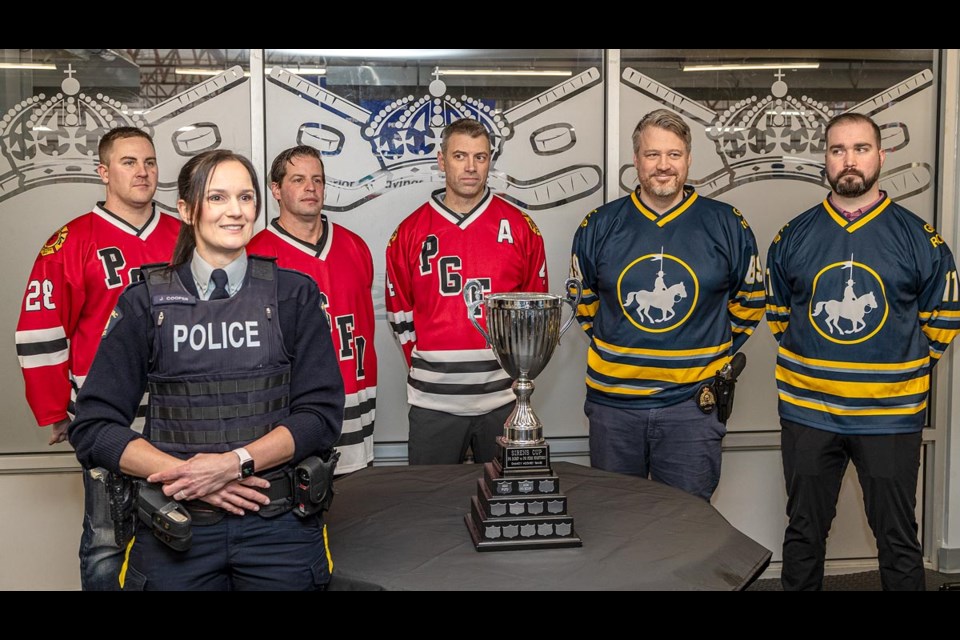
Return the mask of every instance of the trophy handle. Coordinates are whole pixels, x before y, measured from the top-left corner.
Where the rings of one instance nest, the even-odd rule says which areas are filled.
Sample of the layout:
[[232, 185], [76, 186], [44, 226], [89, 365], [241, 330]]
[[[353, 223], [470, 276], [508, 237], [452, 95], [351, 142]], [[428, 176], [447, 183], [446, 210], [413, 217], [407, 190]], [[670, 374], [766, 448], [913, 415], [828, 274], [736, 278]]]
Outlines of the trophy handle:
[[[562, 301], [569, 305], [572, 311], [572, 315], [563, 326], [560, 331], [558, 338], [562, 336], [573, 323], [576, 318], [576, 310], [582, 296], [582, 283], [575, 278], [568, 278], [565, 283], [565, 288], [567, 295]], [[575, 295], [571, 297], [570, 290], [572, 289], [575, 291]]]
[[483, 302], [482, 284], [476, 280], [468, 280], [463, 289], [463, 294], [465, 303], [468, 310], [468, 316], [475, 327], [485, 339], [487, 345], [490, 346], [491, 342], [489, 335], [480, 325], [477, 320], [475, 314], [476, 310]]

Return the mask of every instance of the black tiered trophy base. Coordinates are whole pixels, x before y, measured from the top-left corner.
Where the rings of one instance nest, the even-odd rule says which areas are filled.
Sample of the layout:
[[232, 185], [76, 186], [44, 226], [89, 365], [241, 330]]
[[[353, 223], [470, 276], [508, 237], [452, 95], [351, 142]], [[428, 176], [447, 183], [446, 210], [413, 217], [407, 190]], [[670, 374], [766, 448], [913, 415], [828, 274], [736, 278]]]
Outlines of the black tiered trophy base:
[[471, 498], [471, 512], [464, 517], [477, 551], [511, 550], [583, 546], [573, 528], [573, 517], [567, 514], [567, 497], [560, 493], [559, 478], [552, 473], [549, 461], [549, 446], [545, 444], [529, 446], [504, 445], [501, 441], [496, 461], [484, 464], [484, 478], [478, 480], [477, 496]]

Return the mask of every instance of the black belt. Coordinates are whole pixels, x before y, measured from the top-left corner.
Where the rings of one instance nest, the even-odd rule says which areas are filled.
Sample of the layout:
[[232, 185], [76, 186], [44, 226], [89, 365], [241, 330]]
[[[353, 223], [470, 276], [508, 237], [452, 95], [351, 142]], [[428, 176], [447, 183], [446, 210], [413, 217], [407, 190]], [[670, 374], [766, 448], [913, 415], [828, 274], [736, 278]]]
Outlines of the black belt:
[[[251, 487], [270, 499], [270, 505], [264, 506], [257, 512], [246, 511], [246, 513], [257, 513], [265, 517], [271, 517], [285, 513], [293, 508], [293, 488], [292, 473], [284, 470], [276, 470], [265, 473], [261, 476], [270, 482], [270, 487], [264, 489], [257, 487]], [[214, 524], [223, 519], [227, 512], [220, 508], [200, 500], [189, 500], [181, 503], [190, 513], [194, 525], [202, 526]]]

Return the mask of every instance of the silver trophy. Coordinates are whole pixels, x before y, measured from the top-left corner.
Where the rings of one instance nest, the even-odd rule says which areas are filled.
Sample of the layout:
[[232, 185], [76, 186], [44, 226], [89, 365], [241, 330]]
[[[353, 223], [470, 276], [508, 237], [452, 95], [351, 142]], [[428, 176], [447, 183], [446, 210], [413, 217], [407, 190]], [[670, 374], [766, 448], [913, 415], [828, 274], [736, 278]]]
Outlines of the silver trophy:
[[[477, 330], [483, 335], [500, 365], [514, 381], [512, 387], [517, 399], [516, 407], [505, 423], [503, 436], [497, 440], [502, 444], [523, 445], [535, 445], [544, 443], [542, 424], [530, 405], [530, 397], [534, 389], [533, 379], [541, 373], [551, 358], [560, 338], [575, 320], [576, 308], [581, 298], [582, 286], [578, 280], [571, 278], [564, 283], [569, 296], [564, 297], [543, 293], [501, 293], [483, 296], [481, 285], [477, 280], [468, 281], [463, 291], [470, 318]], [[477, 309], [482, 304], [486, 306], [488, 331], [484, 330], [477, 320]], [[561, 303], [570, 304], [573, 314], [561, 328]]]
[[[472, 498], [472, 510], [465, 518], [476, 548], [482, 551], [491, 550], [581, 546], [581, 541], [573, 529], [573, 518], [566, 513], [566, 497], [559, 492], [559, 479], [552, 472], [548, 445], [543, 438], [543, 426], [530, 405], [530, 397], [534, 389], [533, 380], [547, 365], [561, 337], [573, 323], [582, 292], [581, 282], [571, 278], [565, 282], [566, 297], [542, 293], [512, 292], [483, 296], [481, 282], [469, 280], [464, 287], [464, 297], [471, 321], [486, 340], [499, 364], [514, 381], [512, 387], [517, 399], [516, 406], [504, 424], [504, 434], [498, 437], [498, 453], [495, 461], [485, 464], [485, 478], [478, 481], [478, 495]], [[480, 304], [486, 309], [487, 331], [483, 329], [477, 320]], [[562, 303], [570, 305], [573, 314], [561, 327]]]

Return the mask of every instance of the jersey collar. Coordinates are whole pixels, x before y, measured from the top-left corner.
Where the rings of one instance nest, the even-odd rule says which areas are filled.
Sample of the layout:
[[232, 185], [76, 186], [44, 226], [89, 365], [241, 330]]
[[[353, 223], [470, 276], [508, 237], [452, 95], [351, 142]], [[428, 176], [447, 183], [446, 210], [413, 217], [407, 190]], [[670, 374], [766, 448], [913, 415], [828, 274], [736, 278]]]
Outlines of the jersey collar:
[[321, 260], [325, 260], [332, 244], [333, 226], [328, 221], [325, 215], [321, 215], [322, 230], [317, 244], [312, 244], [301, 239], [291, 234], [279, 224], [279, 217], [272, 220], [268, 229], [282, 240], [297, 249], [311, 256]]
[[891, 199], [884, 194], [885, 197], [878, 202], [871, 210], [865, 212], [853, 221], [847, 220], [844, 216], [834, 209], [829, 200], [829, 197], [825, 198], [822, 205], [832, 219], [842, 228], [851, 233], [864, 226], [877, 217], [892, 203]]
[[93, 210], [96, 215], [119, 229], [145, 241], [159, 224], [161, 214], [156, 209], [155, 203], [151, 205], [151, 215], [142, 227], [137, 227], [131, 224], [118, 215], [112, 212], [105, 207], [105, 202], [102, 201], [97, 203]]
[[491, 190], [486, 188], [484, 196], [476, 206], [470, 211], [464, 214], [460, 214], [453, 211], [444, 204], [443, 200], [446, 190], [442, 189], [433, 192], [429, 201], [430, 205], [439, 215], [460, 228], [465, 229], [474, 221], [481, 216], [492, 201], [493, 197]]
[[692, 186], [684, 186], [684, 196], [683, 200], [670, 210], [661, 215], [659, 215], [644, 205], [638, 194], [639, 189], [635, 189], [631, 194], [631, 199], [634, 204], [640, 213], [660, 227], [664, 226], [681, 215], [692, 206], [693, 203], [698, 199], [698, 195]]

